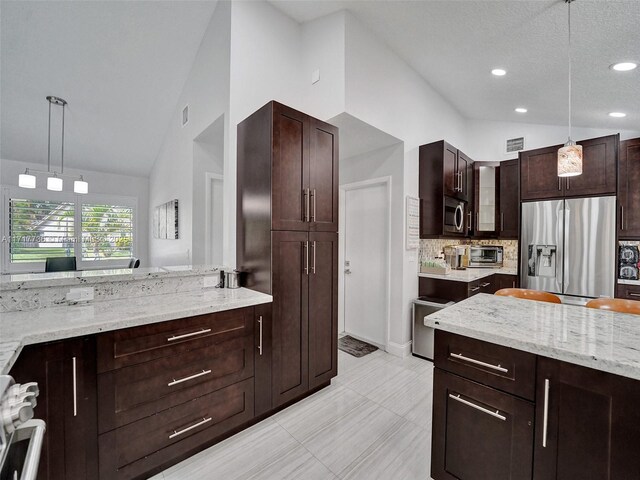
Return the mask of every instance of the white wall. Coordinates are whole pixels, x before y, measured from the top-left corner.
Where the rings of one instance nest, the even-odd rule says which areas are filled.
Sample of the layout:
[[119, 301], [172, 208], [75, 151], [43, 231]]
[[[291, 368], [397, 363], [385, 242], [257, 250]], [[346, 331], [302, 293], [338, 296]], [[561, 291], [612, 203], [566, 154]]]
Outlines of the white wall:
[[[122, 175], [85, 170], [66, 169], [65, 173], [73, 175], [82, 175], [89, 184], [89, 194], [98, 194], [133, 197], [138, 198], [136, 254], [141, 261], [141, 266], [149, 266], [148, 244], [149, 236], [149, 179], [144, 177], [138, 177], [130, 175]], [[18, 175], [25, 172], [25, 168], [41, 170], [46, 169], [46, 165], [2, 159], [0, 163], [0, 185], [18, 186]], [[45, 188], [44, 177], [38, 175], [39, 185]], [[66, 185], [65, 191], [72, 191], [72, 186]]]
[[[475, 161], [498, 161], [517, 158], [517, 153], [505, 154], [506, 139], [525, 136], [525, 150], [540, 148], [565, 143], [568, 136], [568, 126], [546, 125], [510, 122], [501, 122], [477, 120], [468, 120], [467, 136], [469, 147], [468, 153]], [[622, 140], [632, 138], [640, 137], [640, 131], [572, 127], [572, 139], [576, 141], [620, 133]]]
[[[159, 152], [150, 176], [150, 208], [175, 198], [179, 199], [179, 239], [171, 240], [150, 238], [149, 247], [151, 265], [167, 265], [186, 264], [192, 262], [192, 229], [193, 221], [204, 222], [204, 218], [193, 219], [193, 140], [206, 128], [223, 114], [225, 119], [225, 138], [228, 138], [229, 82], [231, 11], [230, 1], [220, 1], [216, 7], [175, 110], [167, 129], [163, 144]], [[187, 103], [189, 107], [189, 122], [185, 127], [181, 127], [182, 109]], [[223, 155], [228, 155], [226, 143]]]

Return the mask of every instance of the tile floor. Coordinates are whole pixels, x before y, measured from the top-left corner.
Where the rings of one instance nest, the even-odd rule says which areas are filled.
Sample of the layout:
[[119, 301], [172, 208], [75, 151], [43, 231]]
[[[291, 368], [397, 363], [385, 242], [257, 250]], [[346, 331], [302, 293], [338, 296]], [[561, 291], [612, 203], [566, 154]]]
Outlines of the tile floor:
[[155, 476], [152, 480], [322, 480], [341, 479], [428, 480], [430, 467], [432, 363], [412, 357], [401, 359], [377, 350], [361, 359], [339, 351], [339, 375], [332, 382], [331, 386], [228, 439]]

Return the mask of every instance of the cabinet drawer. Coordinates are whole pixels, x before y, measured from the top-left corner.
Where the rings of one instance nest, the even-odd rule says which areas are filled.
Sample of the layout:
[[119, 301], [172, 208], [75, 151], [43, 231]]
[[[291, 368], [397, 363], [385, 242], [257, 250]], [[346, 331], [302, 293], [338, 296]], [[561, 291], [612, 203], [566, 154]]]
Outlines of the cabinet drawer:
[[435, 366], [442, 369], [495, 388], [533, 401], [535, 397], [535, 385], [536, 359], [535, 355], [510, 348], [489, 343], [437, 330], [435, 334], [435, 347], [434, 360]]
[[254, 394], [253, 378], [243, 381], [196, 399], [99, 436], [100, 468], [102, 478], [113, 478], [124, 479], [135, 478], [169, 462], [173, 459], [195, 450], [200, 446], [210, 443], [217, 437], [251, 420], [254, 410], [253, 398]]
[[534, 407], [532, 403], [448, 373], [436, 368], [434, 373], [432, 466], [431, 477], [440, 480], [467, 480], [490, 479], [530, 480], [532, 471], [534, 427]]
[[100, 422], [99, 429], [101, 433], [116, 428], [219, 389], [253, 376], [254, 366], [254, 339], [250, 336], [232, 339], [218, 344], [213, 344], [178, 355], [160, 358], [149, 362], [100, 374], [98, 382], [98, 388], [100, 400]]
[[617, 284], [617, 297], [620, 298], [640, 301], [640, 285]]
[[471, 297], [481, 292], [482, 286], [481, 288], [481, 283], [485, 283], [481, 280], [477, 280], [468, 283], [468, 297]]
[[98, 337], [98, 373], [114, 369], [146, 362], [157, 358], [174, 355], [207, 345], [224, 341], [232, 338], [241, 337], [253, 334], [253, 307], [197, 316], [115, 331], [106, 333]]

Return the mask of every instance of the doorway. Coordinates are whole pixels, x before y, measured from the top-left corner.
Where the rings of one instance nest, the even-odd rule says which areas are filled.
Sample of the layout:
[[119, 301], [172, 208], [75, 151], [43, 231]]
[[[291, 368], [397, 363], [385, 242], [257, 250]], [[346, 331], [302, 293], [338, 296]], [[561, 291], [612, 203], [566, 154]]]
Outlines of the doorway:
[[341, 223], [340, 248], [342, 261], [340, 274], [342, 286], [339, 290], [342, 298], [340, 303], [343, 307], [339, 320], [339, 331], [372, 344], [384, 350], [387, 348], [389, 324], [390, 260], [389, 254], [390, 240], [390, 176], [343, 185], [340, 189]]
[[223, 186], [223, 182], [224, 176], [206, 171], [206, 211], [205, 215], [206, 221], [206, 243], [205, 260], [207, 265], [222, 265], [223, 261], [223, 201], [224, 197]]

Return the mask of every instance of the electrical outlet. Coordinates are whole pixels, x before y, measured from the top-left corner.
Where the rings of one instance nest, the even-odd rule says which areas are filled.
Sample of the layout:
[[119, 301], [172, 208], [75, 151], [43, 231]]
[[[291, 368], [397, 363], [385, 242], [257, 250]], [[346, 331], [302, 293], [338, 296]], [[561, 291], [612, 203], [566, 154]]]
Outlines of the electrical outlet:
[[212, 288], [217, 286], [220, 282], [220, 276], [218, 275], [214, 275], [210, 276], [204, 276], [204, 288]]
[[84, 287], [82, 288], [71, 288], [69, 292], [65, 297], [68, 302], [77, 302], [90, 301], [94, 299], [94, 287]]

